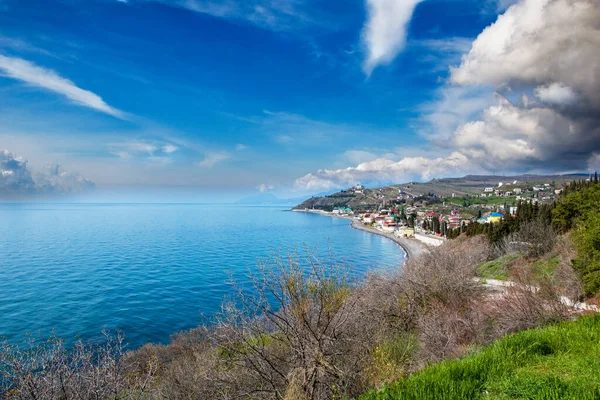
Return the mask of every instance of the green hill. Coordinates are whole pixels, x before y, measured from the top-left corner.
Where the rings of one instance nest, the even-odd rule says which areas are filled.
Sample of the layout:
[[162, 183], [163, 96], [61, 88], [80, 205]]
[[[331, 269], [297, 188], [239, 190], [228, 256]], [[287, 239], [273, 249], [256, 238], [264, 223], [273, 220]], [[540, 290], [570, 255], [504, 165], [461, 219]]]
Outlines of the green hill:
[[579, 320], [522, 332], [502, 339], [474, 354], [459, 360], [447, 361], [429, 367], [419, 373], [407, 377], [377, 392], [372, 392], [360, 398], [361, 400], [430, 399], [570, 399], [585, 400], [600, 399], [600, 314], [588, 317], [583, 317]]
[[349, 207], [355, 210], [376, 208], [383, 203], [395, 201], [400, 196], [416, 198], [432, 194], [440, 198], [448, 198], [454, 196], [460, 198], [467, 196], [479, 196], [487, 186], [497, 188], [501, 182], [503, 188], [518, 188], [525, 189], [537, 185], [548, 183], [553, 183], [557, 186], [576, 180], [585, 179], [587, 175], [574, 174], [572, 175], [529, 175], [507, 176], [477, 175], [470, 175], [460, 178], [453, 178], [435, 179], [425, 183], [411, 182], [371, 189], [365, 189], [357, 192], [352, 189], [332, 194], [328, 196], [317, 196], [306, 200], [293, 208], [298, 209], [320, 209], [329, 211], [337, 207]]

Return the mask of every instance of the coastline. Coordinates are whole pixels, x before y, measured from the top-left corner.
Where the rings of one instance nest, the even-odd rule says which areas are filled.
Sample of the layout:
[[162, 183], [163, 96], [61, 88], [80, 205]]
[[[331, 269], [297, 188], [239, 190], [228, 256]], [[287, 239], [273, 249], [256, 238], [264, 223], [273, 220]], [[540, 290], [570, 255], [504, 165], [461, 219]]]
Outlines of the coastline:
[[427, 245], [415, 239], [400, 238], [390, 233], [383, 232], [373, 228], [365, 226], [360, 222], [351, 217], [336, 215], [316, 210], [291, 210], [295, 212], [304, 212], [329, 217], [343, 219], [351, 221], [350, 227], [359, 230], [387, 238], [387, 239], [391, 240], [401, 247], [405, 254], [407, 261], [412, 258], [417, 258], [422, 254], [429, 251]]

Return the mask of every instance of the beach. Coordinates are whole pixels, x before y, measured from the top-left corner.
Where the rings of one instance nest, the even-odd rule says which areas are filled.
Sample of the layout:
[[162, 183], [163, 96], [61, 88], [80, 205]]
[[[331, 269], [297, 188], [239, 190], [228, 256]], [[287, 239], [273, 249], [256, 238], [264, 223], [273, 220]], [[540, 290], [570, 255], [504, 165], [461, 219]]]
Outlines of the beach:
[[349, 216], [343, 216], [317, 210], [292, 210], [296, 212], [304, 212], [316, 214], [329, 217], [345, 219], [351, 222], [351, 226], [352, 228], [370, 233], [388, 238], [398, 244], [404, 251], [407, 259], [418, 257], [422, 254], [428, 252], [428, 246], [416, 239], [402, 238], [398, 237], [391, 233], [384, 232], [371, 227], [368, 227], [359, 221]]

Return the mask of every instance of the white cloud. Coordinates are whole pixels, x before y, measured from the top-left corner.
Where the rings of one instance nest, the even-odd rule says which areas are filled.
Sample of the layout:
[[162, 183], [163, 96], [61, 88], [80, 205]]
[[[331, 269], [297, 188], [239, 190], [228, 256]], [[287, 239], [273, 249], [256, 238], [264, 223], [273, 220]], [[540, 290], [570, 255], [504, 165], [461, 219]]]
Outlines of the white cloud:
[[202, 161], [196, 163], [197, 166], [203, 168], [213, 168], [217, 164], [227, 160], [231, 158], [231, 154], [224, 152], [214, 152], [210, 153], [207, 153]]
[[238, 143], [237, 145], [236, 143], [235, 150], [238, 151], [242, 151], [248, 149], [248, 146], [240, 143]]
[[365, 183], [374, 184], [379, 183], [398, 182], [414, 178], [427, 179], [444, 174], [460, 174], [469, 168], [469, 160], [462, 154], [455, 152], [448, 156], [433, 159], [422, 157], [408, 157], [398, 161], [381, 158], [376, 160], [359, 164], [355, 167], [333, 170], [320, 170], [314, 174], [308, 174], [296, 180], [294, 185], [296, 189], [309, 191], [320, 190], [328, 190], [353, 185], [357, 183]]
[[27, 161], [20, 157], [16, 157], [7, 150], [0, 150], [0, 170], [1, 174], [0, 179], [0, 198], [10, 194], [23, 194], [34, 193], [36, 188], [30, 172], [27, 168]]
[[588, 166], [590, 170], [599, 171], [600, 169], [600, 152], [596, 152], [598, 153], [593, 153], [588, 160]]
[[274, 189], [274, 186], [269, 184], [260, 184], [257, 188], [261, 193], [265, 193]]
[[28, 61], [19, 58], [9, 57], [0, 54], [0, 73], [6, 76], [26, 83], [26, 84], [42, 88], [64, 96], [75, 103], [121, 119], [125, 119], [125, 114], [121, 111], [110, 106], [99, 96], [92, 92], [77, 87], [73, 82], [58, 75], [55, 71], [37, 66]]
[[[108, 146], [110, 153], [124, 159], [140, 156], [157, 159], [159, 157], [167, 158], [175, 152], [179, 150], [179, 147], [169, 143], [152, 142], [139, 140], [131, 141], [115, 143], [110, 143]], [[162, 153], [164, 156], [158, 156], [156, 155]]]
[[[510, 8], [478, 36], [468, 54], [463, 57], [460, 67], [451, 68], [451, 83], [462, 86], [444, 86], [440, 91], [440, 99], [421, 108], [424, 113], [418, 121], [426, 126], [420, 131], [441, 154], [453, 153], [450, 157], [409, 157], [399, 160], [388, 157], [344, 169], [321, 170], [298, 179], [295, 186], [312, 190], [338, 188], [357, 182], [389, 183], [408, 180], [416, 176], [425, 179], [435, 176], [449, 176], [458, 172], [551, 170], [564, 171], [582, 170], [597, 164], [600, 151], [600, 42], [600, 9], [596, 0], [521, 0]], [[518, 88], [514, 95], [533, 92], [538, 101], [532, 101], [524, 94], [522, 104], [515, 104], [498, 94], [496, 104], [490, 104], [490, 91], [499, 87], [510, 93], [510, 87]]]
[[27, 166], [27, 161], [20, 157], [15, 157], [12, 153], [7, 150], [0, 150], [0, 200], [21, 199], [25, 199], [34, 196], [71, 195], [86, 192], [94, 189], [94, 183], [77, 174], [64, 171], [58, 164], [52, 164], [45, 167], [43, 172], [32, 175]]
[[366, 0], [366, 6], [368, 14], [368, 18], [363, 29], [362, 38], [367, 53], [366, 58], [363, 64], [363, 68], [366, 74], [370, 75], [377, 66], [390, 64], [405, 46], [407, 33], [407, 27], [412, 17], [415, 8], [421, 0]]
[[582, 119], [575, 120], [552, 109], [543, 107], [523, 108], [514, 105], [505, 99], [501, 99], [498, 104], [485, 110], [482, 120], [468, 123], [458, 129], [454, 138], [454, 146], [478, 163], [491, 170], [504, 169], [507, 164], [520, 167], [539, 166], [570, 168], [584, 165], [585, 154], [600, 148], [600, 127], [594, 125], [594, 120]]
[[600, 46], [600, 10], [597, 0], [523, 0], [508, 9], [495, 23], [484, 30], [474, 42], [469, 54], [464, 56], [460, 66], [451, 70], [451, 79], [453, 83], [464, 85], [482, 83], [501, 85], [515, 81], [535, 85], [551, 85], [558, 82], [582, 94], [584, 98], [595, 106], [600, 106], [600, 58], [597, 53]]
[[46, 166], [43, 172], [34, 175], [35, 180], [38, 192], [42, 194], [55, 195], [55, 194], [64, 195], [83, 193], [95, 189], [95, 184], [79, 175], [74, 173], [64, 171], [58, 164], [51, 164]]
[[493, 93], [490, 93], [490, 86], [485, 86], [477, 85], [470, 87], [444, 86], [438, 92], [435, 100], [429, 103], [422, 104], [419, 108], [422, 114], [418, 120], [418, 132], [424, 137], [435, 141], [441, 143], [448, 140], [454, 133], [457, 127], [479, 116], [485, 108], [495, 104]]
[[179, 148], [176, 146], [171, 144], [167, 144], [162, 147], [162, 151], [167, 154], [170, 154], [176, 152]]
[[298, 0], [251, 0], [245, 1], [227, 0], [148, 0], [146, 1], [154, 1], [187, 9], [196, 12], [213, 16], [213, 17], [231, 19], [244, 21], [262, 28], [277, 31], [285, 31], [294, 30], [306, 25], [316, 23], [303, 11], [302, 6], [303, 2]]
[[577, 93], [571, 88], [563, 84], [559, 83], [553, 83], [549, 85], [542, 85], [537, 87], [534, 92], [536, 96], [541, 102], [556, 105], [567, 105], [572, 104], [576, 102], [578, 98]]

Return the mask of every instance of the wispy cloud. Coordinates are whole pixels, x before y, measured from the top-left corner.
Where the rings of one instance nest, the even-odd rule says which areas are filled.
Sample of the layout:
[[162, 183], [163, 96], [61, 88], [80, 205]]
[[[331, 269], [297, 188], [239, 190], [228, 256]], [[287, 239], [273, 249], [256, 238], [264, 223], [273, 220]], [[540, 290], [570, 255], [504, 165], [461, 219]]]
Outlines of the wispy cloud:
[[407, 27], [412, 17], [415, 7], [423, 0], [366, 0], [366, 5], [368, 13], [368, 17], [363, 30], [363, 40], [366, 50], [366, 58], [363, 64], [363, 70], [369, 76], [377, 66], [391, 63], [405, 46], [407, 33]]
[[250, 0], [246, 1], [230, 0], [147, 0], [187, 9], [192, 11], [217, 17], [242, 21], [258, 26], [265, 29], [276, 31], [287, 31], [296, 29], [308, 24], [317, 23], [302, 10], [303, 1], [299, 0]]
[[212, 153], [207, 153], [202, 161], [196, 163], [197, 166], [203, 168], [213, 168], [217, 164], [227, 160], [231, 158], [231, 154], [226, 152], [210, 152]]
[[110, 153], [121, 158], [125, 159], [137, 156], [147, 157], [149, 159], [155, 159], [158, 157], [168, 158], [173, 153], [180, 149], [173, 144], [167, 143], [150, 142], [139, 140], [135, 140], [131, 141], [116, 143], [112, 143], [108, 145]]
[[121, 119], [126, 119], [125, 113], [109, 105], [98, 95], [90, 91], [79, 88], [76, 84], [69, 80], [58, 75], [55, 71], [38, 66], [26, 60], [18, 58], [5, 56], [0, 54], [0, 74], [24, 82], [29, 85], [42, 88], [64, 96], [75, 103]]
[[25, 52], [42, 54], [48, 56], [55, 56], [48, 51], [30, 44], [20, 39], [8, 37], [0, 35], [0, 48], [11, 49], [20, 52]]

